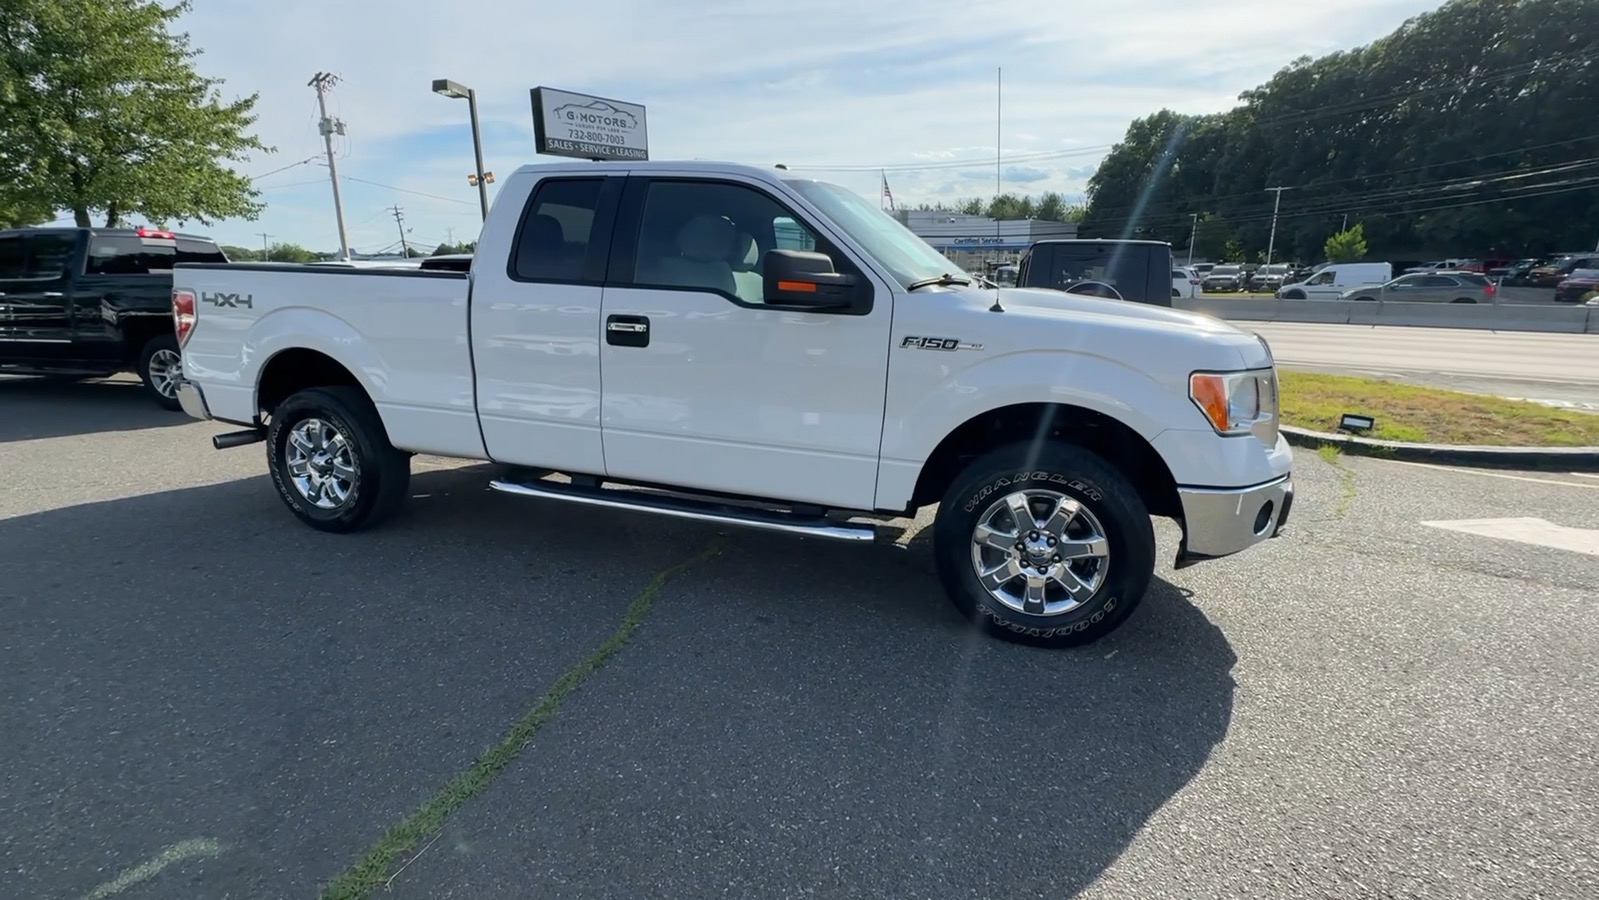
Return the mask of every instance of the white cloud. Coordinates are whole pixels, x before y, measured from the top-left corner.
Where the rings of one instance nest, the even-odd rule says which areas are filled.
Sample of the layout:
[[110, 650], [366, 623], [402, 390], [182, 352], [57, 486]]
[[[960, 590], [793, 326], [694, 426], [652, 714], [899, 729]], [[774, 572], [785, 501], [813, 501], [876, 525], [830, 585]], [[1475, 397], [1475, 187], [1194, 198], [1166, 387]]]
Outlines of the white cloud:
[[[1164, 107], [1195, 113], [1222, 109], [1300, 54], [1316, 55], [1370, 41], [1434, 4], [1425, 0], [1355, 0], [1335, 6], [1240, 0], [1188, 5], [1170, 0], [1129, 0], [1094, 8], [1040, 5], [1034, 0], [992, 0], [981, 7], [944, 0], [897, 4], [819, 0], [800, 6], [709, 0], [604, 0], [562, 8], [489, 0], [458, 7], [415, 0], [335, 3], [285, 0], [271, 6], [213, 1], [198, 4], [183, 24], [205, 53], [198, 61], [203, 73], [226, 78], [225, 93], [261, 92], [259, 133], [280, 151], [244, 169], [254, 175], [318, 154], [314, 92], [305, 84], [318, 69], [341, 74], [330, 111], [348, 123], [340, 164], [351, 244], [364, 250], [399, 240], [385, 207], [398, 203], [419, 242], [471, 237], [479, 221], [465, 103], [432, 95], [430, 80], [446, 76], [478, 92], [488, 168], [504, 175], [534, 158], [528, 89], [541, 84], [647, 104], [653, 156], [734, 159], [762, 164], [779, 162], [876, 197], [882, 165], [898, 202], [993, 192], [996, 66], [1004, 65], [1004, 156], [1015, 157], [1006, 190], [1079, 194], [1092, 167], [1132, 119]], [[324, 166], [308, 163], [261, 180], [269, 206], [259, 222], [224, 222], [208, 230], [228, 243], [259, 245], [259, 232], [324, 249], [338, 245]], [[433, 197], [380, 188], [354, 179], [376, 182]]]

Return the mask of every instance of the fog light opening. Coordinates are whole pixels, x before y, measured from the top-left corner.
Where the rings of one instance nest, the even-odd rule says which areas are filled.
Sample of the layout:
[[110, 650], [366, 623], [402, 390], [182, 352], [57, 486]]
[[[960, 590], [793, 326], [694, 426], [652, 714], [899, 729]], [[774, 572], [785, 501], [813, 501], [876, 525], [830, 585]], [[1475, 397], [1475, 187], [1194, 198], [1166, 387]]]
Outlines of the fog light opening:
[[1254, 525], [1254, 532], [1257, 536], [1265, 533], [1270, 528], [1275, 510], [1275, 503], [1271, 500], [1267, 500], [1262, 506], [1257, 515]]

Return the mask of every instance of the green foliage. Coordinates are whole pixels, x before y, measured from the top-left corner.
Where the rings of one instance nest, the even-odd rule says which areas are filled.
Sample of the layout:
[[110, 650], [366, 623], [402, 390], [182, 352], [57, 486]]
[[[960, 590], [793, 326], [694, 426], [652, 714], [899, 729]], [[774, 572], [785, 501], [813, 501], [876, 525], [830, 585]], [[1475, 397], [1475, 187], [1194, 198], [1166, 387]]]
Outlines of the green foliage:
[[271, 246], [267, 259], [272, 262], [303, 263], [315, 261], [326, 258], [326, 255], [317, 253], [297, 244], [289, 243], [276, 243]]
[[1009, 219], [1034, 218], [1047, 221], [1073, 222], [1081, 220], [1085, 210], [1083, 205], [1067, 204], [1061, 194], [1051, 191], [1043, 194], [1037, 198], [1009, 193], [998, 195], [988, 200], [977, 198], [960, 199], [952, 203], [936, 202], [924, 202], [915, 207], [921, 211], [937, 211]]
[[1195, 212], [1201, 216], [1196, 249], [1238, 243], [1238, 258], [1253, 257], [1267, 246], [1272, 220], [1273, 186], [1285, 185], [1276, 238], [1277, 258], [1310, 260], [1321, 252], [1328, 234], [1359, 217], [1372, 253], [1384, 256], [1527, 255], [1591, 246], [1599, 229], [1599, 135], [1593, 125], [1593, 100], [1599, 93], [1599, 5], [1589, 0], [1452, 0], [1366, 47], [1294, 61], [1266, 83], [1241, 95], [1241, 105], [1223, 114], [1187, 117], [1165, 109], [1133, 122], [1090, 180], [1084, 236], [1155, 238], [1186, 248]]
[[1345, 230], [1334, 233], [1327, 238], [1323, 247], [1323, 252], [1327, 260], [1334, 263], [1358, 261], [1366, 256], [1368, 248], [1364, 235], [1363, 223], [1358, 223]]
[[103, 214], [106, 225], [121, 224], [132, 214], [153, 222], [210, 222], [227, 217], [254, 218], [262, 208], [248, 179], [226, 165], [245, 160], [250, 150], [271, 152], [247, 131], [255, 120], [256, 94], [224, 104], [216, 87], [222, 82], [199, 75], [191, 62], [198, 56], [185, 34], [173, 34], [167, 27], [189, 9], [189, 0], [166, 6], [150, 0], [6, 0], [0, 7], [0, 217], [15, 209], [36, 218], [39, 209], [72, 211], [79, 226], [89, 226], [92, 212]]
[[464, 254], [469, 254], [475, 252], [475, 242], [462, 242], [454, 244], [446, 242], [440, 244], [428, 255], [433, 256]]

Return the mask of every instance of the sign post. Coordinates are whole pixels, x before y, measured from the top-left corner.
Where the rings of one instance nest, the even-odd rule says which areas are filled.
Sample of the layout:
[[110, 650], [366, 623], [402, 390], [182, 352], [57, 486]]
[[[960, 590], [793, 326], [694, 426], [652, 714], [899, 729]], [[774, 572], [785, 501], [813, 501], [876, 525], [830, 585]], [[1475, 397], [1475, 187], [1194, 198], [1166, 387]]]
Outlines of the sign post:
[[545, 87], [531, 89], [531, 97], [537, 153], [591, 160], [649, 160], [645, 106]]

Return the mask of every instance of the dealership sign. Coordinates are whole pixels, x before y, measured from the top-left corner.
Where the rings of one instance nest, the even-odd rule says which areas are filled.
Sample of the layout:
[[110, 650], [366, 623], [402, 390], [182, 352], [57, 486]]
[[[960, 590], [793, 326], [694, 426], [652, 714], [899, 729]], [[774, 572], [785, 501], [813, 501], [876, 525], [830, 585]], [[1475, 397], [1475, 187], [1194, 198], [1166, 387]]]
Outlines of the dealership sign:
[[539, 86], [531, 91], [537, 153], [595, 160], [648, 160], [647, 130], [644, 106]]

